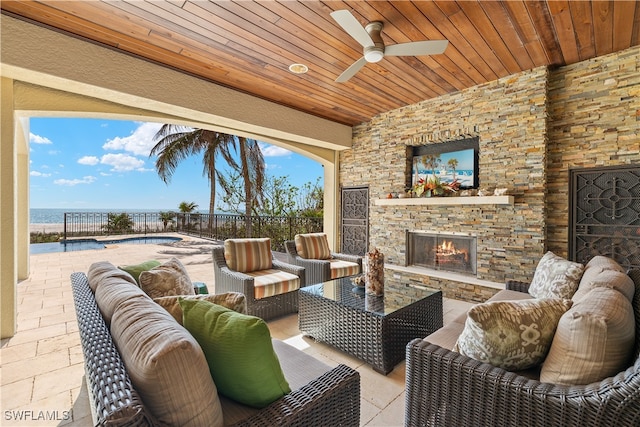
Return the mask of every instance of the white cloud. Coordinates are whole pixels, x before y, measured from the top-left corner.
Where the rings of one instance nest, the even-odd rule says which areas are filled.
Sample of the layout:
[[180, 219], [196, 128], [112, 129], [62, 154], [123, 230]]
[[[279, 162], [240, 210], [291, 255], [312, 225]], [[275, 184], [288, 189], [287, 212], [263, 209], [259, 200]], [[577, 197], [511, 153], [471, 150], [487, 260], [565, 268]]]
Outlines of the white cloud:
[[84, 165], [88, 165], [92, 166], [98, 164], [100, 161], [97, 157], [93, 156], [84, 156], [78, 160], [78, 163]]
[[54, 181], [54, 184], [58, 185], [69, 186], [74, 186], [80, 184], [89, 184], [93, 183], [96, 179], [95, 177], [91, 176], [86, 176], [81, 179], [71, 179], [73, 180], [65, 179], [59, 179]]
[[139, 159], [135, 157], [124, 154], [118, 153], [120, 154], [107, 154], [101, 157], [100, 163], [112, 166], [112, 171], [121, 172], [136, 170], [142, 169], [144, 165], [144, 161]]
[[292, 153], [291, 151], [284, 148], [273, 145], [265, 144], [261, 144], [260, 147], [263, 153], [264, 157], [279, 157], [291, 155]]
[[30, 174], [30, 176], [39, 177], [49, 177], [52, 175], [48, 173], [44, 173], [37, 171], [31, 171]]
[[108, 173], [102, 172], [100, 172], [101, 177], [102, 176], [106, 176], [104, 177], [108, 176], [112, 176], [113, 175]]
[[44, 137], [31, 133], [30, 132], [29, 137], [30, 142], [37, 144], [52, 144], [52, 141], [45, 137]]
[[134, 130], [132, 134], [126, 137], [117, 137], [106, 142], [102, 147], [104, 150], [122, 150], [130, 152], [136, 155], [144, 156], [148, 156], [152, 148], [155, 144], [153, 138], [157, 131], [161, 128], [162, 124], [158, 123], [141, 123], [139, 127]]

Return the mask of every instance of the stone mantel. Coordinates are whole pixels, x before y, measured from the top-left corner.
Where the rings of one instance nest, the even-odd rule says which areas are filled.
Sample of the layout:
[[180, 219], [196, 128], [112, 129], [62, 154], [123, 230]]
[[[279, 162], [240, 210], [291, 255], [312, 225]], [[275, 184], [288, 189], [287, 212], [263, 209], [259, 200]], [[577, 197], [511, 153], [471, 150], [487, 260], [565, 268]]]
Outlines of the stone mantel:
[[373, 203], [377, 206], [396, 206], [425, 205], [514, 205], [514, 197], [509, 195], [504, 196], [469, 196], [451, 197], [407, 198], [375, 199]]

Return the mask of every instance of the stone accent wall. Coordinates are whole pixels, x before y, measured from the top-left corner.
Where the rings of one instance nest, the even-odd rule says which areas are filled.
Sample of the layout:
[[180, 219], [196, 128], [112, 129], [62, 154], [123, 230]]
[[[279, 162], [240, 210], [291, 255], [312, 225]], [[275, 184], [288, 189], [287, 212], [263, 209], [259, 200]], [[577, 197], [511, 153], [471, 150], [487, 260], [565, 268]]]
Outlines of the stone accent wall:
[[[405, 265], [405, 229], [471, 233], [478, 237], [478, 279], [502, 283], [508, 279], [530, 281], [540, 257], [549, 249], [561, 255], [567, 254], [568, 168], [639, 163], [640, 77], [638, 66], [640, 48], [636, 48], [551, 71], [544, 67], [521, 73], [465, 90], [384, 113], [354, 128], [353, 148], [340, 153], [339, 183], [343, 186], [370, 186], [370, 246], [379, 248], [385, 255], [387, 263]], [[506, 187], [515, 200], [514, 206], [471, 205], [465, 206], [394, 207], [374, 205], [374, 200], [403, 190], [410, 170], [406, 147], [454, 140], [477, 135], [480, 141], [479, 177], [481, 188]], [[461, 289], [461, 299], [482, 300], [493, 291], [459, 283], [452, 284], [429, 278], [414, 278], [424, 284], [442, 289], [451, 288], [444, 296], [450, 296], [456, 286]]]
[[405, 265], [405, 230], [433, 230], [443, 232], [466, 232], [477, 236], [478, 278], [503, 284], [505, 279], [522, 277], [523, 265], [536, 263], [543, 253], [545, 229], [544, 212], [547, 100], [547, 69], [543, 67], [456, 93], [388, 112], [354, 128], [353, 149], [341, 152], [340, 181], [343, 186], [369, 185], [371, 199], [382, 198], [390, 192], [402, 192], [410, 172], [407, 160], [407, 146], [430, 144], [472, 136], [479, 136], [479, 180], [482, 188], [506, 187], [515, 198], [514, 206], [473, 205], [420, 207], [416, 206], [376, 206], [370, 200], [370, 246], [379, 248], [385, 255], [387, 263]]
[[550, 107], [548, 165], [548, 248], [558, 254], [566, 257], [568, 250], [569, 169], [635, 164], [640, 164], [640, 46], [616, 53], [562, 68], [550, 73], [549, 94]]

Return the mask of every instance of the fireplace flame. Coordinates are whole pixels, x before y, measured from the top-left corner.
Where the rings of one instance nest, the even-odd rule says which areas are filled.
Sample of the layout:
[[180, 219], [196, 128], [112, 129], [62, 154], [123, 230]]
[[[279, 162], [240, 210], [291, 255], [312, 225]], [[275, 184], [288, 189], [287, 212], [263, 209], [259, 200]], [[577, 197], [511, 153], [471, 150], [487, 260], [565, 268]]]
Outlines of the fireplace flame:
[[464, 262], [468, 262], [468, 252], [464, 250], [458, 250], [455, 246], [453, 242], [448, 240], [443, 240], [442, 244], [436, 248], [436, 256], [439, 262], [454, 262], [463, 258]]

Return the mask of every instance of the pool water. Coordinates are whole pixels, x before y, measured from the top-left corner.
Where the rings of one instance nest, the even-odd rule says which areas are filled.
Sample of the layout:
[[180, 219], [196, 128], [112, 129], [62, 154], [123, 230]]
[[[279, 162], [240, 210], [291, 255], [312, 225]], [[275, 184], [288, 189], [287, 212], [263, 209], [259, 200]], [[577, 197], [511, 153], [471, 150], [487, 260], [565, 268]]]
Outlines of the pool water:
[[81, 239], [52, 243], [46, 243], [30, 244], [30, 255], [47, 253], [66, 252], [87, 250], [94, 249], [104, 249], [106, 244], [156, 244], [171, 243], [183, 240], [178, 237], [157, 236], [155, 237], [136, 237], [111, 240]]

